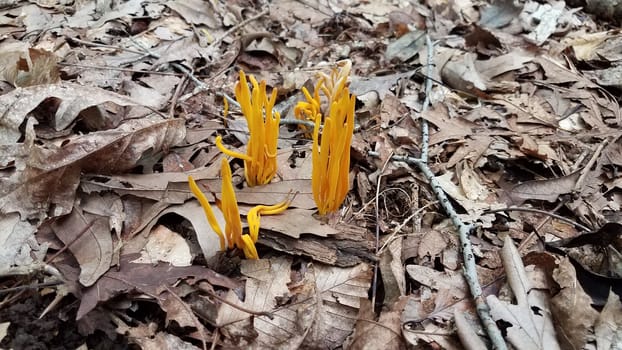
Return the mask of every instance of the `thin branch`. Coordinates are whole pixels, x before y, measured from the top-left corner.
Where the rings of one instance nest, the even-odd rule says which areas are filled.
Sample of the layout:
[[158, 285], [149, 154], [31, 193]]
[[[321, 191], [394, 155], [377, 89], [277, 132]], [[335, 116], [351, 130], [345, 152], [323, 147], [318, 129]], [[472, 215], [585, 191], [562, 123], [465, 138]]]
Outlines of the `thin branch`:
[[214, 47], [220, 43], [223, 39], [240, 29], [247, 24], [260, 18], [264, 16], [269, 13], [269, 9], [266, 9], [252, 17], [247, 18], [231, 28], [218, 38], [211, 43], [210, 42], [210, 47]]
[[274, 319], [274, 315], [272, 313], [263, 311], [254, 311], [246, 308], [223, 298], [217, 295], [211, 291], [207, 289], [203, 288], [200, 289], [204, 292], [205, 292], [215, 299], [230, 306], [248, 314], [250, 314], [256, 316], [265, 316], [271, 319], [271, 320]]
[[165, 72], [149, 70], [145, 70], [125, 68], [106, 66], [91, 65], [72, 63], [66, 63], [62, 62], [57, 65], [63, 66], [83, 68], [91, 69], [104, 70], [118, 71], [134, 73], [138, 73], [159, 75], [182, 76], [182, 73], [169, 72]]
[[147, 56], [145, 52], [140, 51], [122, 47], [111, 45], [97, 43], [83, 40], [74, 38], [73, 37], [65, 36], [66, 40], [72, 41], [76, 43], [94, 47], [110, 48], [111, 49], [124, 51], [137, 54], [140, 55]]
[[[464, 275], [475, 303], [478, 315], [495, 349], [502, 350], [506, 350], [507, 346], [503, 337], [499, 329], [490, 314], [490, 309], [485, 300], [482, 293], [482, 289], [478, 279], [474, 252], [469, 238], [470, 232], [473, 227], [462, 222], [451, 202], [443, 190], [435, 175], [430, 168], [428, 164], [429, 130], [427, 121], [422, 117], [422, 144], [421, 157], [417, 158], [405, 156], [394, 156], [389, 158], [395, 161], [402, 161], [418, 167], [425, 177], [441, 206], [449, 217], [457, 231], [460, 239], [462, 249], [464, 264]], [[422, 110], [429, 104], [429, 97], [431, 90], [431, 61], [433, 57], [433, 46], [429, 36], [425, 36], [428, 50], [428, 71], [425, 84], [426, 88], [425, 92], [426, 96]]]
[[[425, 98], [422, 107], [421, 114], [425, 113], [428, 109], [430, 104], [430, 97], [432, 86], [432, 63], [434, 50], [433, 49], [433, 45], [429, 36], [430, 35], [426, 35], [427, 55], [427, 65], [425, 83]], [[429, 155], [429, 125], [426, 119], [421, 116], [422, 140], [421, 149], [421, 153], [420, 157], [426, 164], [428, 161]]]
[[[375, 252], [377, 256], [379, 249], [380, 224], [379, 211], [379, 203], [380, 187], [383, 173], [387, 167], [388, 163], [391, 158], [389, 157], [385, 162], [382, 168], [379, 173], [377, 181], [375, 200], [375, 215], [376, 219], [375, 232]], [[372, 287], [372, 295], [371, 302], [372, 308], [375, 307], [376, 296], [377, 292], [377, 284], [379, 269], [379, 263], [374, 264], [374, 271]]]
[[475, 257], [469, 237], [472, 226], [462, 222], [449, 199], [443, 190], [440, 184], [427, 164], [419, 159], [408, 157], [404, 157], [403, 161], [417, 166], [427, 179], [441, 206], [445, 211], [451, 220], [459, 235], [463, 254], [464, 266], [464, 275], [476, 305], [477, 312], [495, 349], [502, 350], [508, 349], [501, 333], [495, 322], [490, 315], [490, 309], [485, 300], [482, 294], [482, 289], [479, 282], [476, 268]]
[[599, 157], [602, 152], [604, 148], [608, 143], [610, 139], [604, 139], [599, 145], [591, 158], [586, 166], [582, 169], [581, 174], [574, 187], [574, 191], [577, 192], [579, 191], [585, 179], [590, 172], [592, 167]]

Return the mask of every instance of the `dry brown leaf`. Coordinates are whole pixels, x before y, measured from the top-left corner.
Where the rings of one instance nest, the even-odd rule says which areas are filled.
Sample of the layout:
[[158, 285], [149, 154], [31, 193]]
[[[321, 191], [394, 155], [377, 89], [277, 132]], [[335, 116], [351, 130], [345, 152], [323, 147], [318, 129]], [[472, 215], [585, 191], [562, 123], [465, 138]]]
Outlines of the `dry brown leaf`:
[[140, 105], [138, 103], [127, 97], [102, 89], [65, 82], [52, 85], [40, 85], [16, 89], [7, 94], [0, 95], [0, 114], [3, 120], [0, 129], [0, 144], [17, 142], [21, 134], [19, 127], [27, 115], [46, 99], [55, 98], [60, 100], [52, 126], [57, 130], [62, 130], [69, 126], [78, 116], [81, 112], [89, 107], [100, 105], [106, 102], [110, 102], [122, 106]]
[[0, 55], [0, 62], [2, 62], [2, 68], [0, 68], [0, 77], [2, 77], [8, 82], [17, 87], [24, 87], [36, 85], [57, 83], [60, 79], [57, 64], [58, 59], [54, 53], [45, 50], [29, 48], [27, 50], [13, 51], [7, 48], [12, 45], [2, 45], [3, 51]]
[[396, 302], [401, 297], [405, 295], [406, 291], [405, 269], [402, 260], [402, 237], [399, 237], [387, 245], [386, 251], [381, 255], [379, 267], [385, 292], [384, 299], [384, 305], [391, 305]]
[[447, 107], [440, 103], [434, 105], [420, 116], [436, 126], [438, 130], [437, 132], [430, 132], [430, 145], [434, 145], [449, 140], [463, 140], [474, 134], [478, 127], [478, 125], [461, 117], [453, 118], [450, 117]]
[[510, 193], [513, 198], [521, 200], [545, 200], [551, 202], [555, 202], [560, 195], [571, 193], [574, 189], [577, 181], [581, 175], [581, 171], [576, 171], [568, 175], [553, 179], [528, 181], [517, 185], [512, 188]]
[[52, 228], [57, 237], [66, 245], [70, 244], [69, 249], [78, 262], [80, 269], [80, 276], [79, 280], [82, 285], [87, 287], [93, 285], [110, 267], [112, 260], [113, 246], [109, 224], [106, 218], [83, 212], [80, 207], [74, 207], [72, 211], [69, 215], [57, 220], [52, 224]]
[[116, 319], [118, 333], [127, 335], [129, 342], [138, 345], [143, 350], [170, 350], [174, 349], [181, 350], [199, 350], [200, 348], [193, 345], [192, 343], [186, 342], [173, 334], [157, 331], [157, 326], [155, 323], [145, 324], [138, 321], [138, 326], [128, 326], [119, 319]]
[[[242, 261], [242, 273], [248, 277], [246, 287], [246, 299], [242, 304], [232, 291], [226, 296], [229, 301], [241, 304], [251, 310], [272, 312], [275, 316], [272, 320], [265, 316], [254, 316], [254, 324], [258, 336], [251, 340], [251, 346], [274, 347], [285, 349], [296, 349], [300, 347], [309, 347], [332, 348], [342, 344], [347, 336], [353, 331], [360, 303], [360, 298], [366, 298], [371, 281], [371, 268], [366, 264], [361, 264], [351, 268], [328, 267], [320, 264], [306, 265], [303, 269], [302, 283], [291, 290], [288, 288], [291, 272], [291, 259], [284, 258], [266, 260]], [[236, 322], [224, 328], [231, 332], [235, 332], [235, 327], [246, 329], [246, 325], [242, 320], [248, 319], [249, 315], [223, 303], [220, 309], [217, 321], [219, 325]], [[286, 301], [291, 298], [300, 302], [279, 306], [278, 300]]]
[[356, 325], [354, 334], [352, 336], [353, 340], [346, 348], [355, 350], [392, 349], [398, 349], [396, 350], [406, 349], [401, 333], [400, 313], [395, 310], [382, 311], [376, 323], [375, 316], [370, 300], [362, 300]]
[[24, 218], [37, 216], [41, 218], [47, 215], [53, 217], [69, 213], [73, 204], [73, 198], [78, 185], [81, 172], [104, 173], [115, 173], [129, 170], [135, 167], [146, 152], [155, 152], [172, 147], [183, 140], [184, 134], [183, 121], [178, 119], [163, 120], [142, 118], [130, 121], [113, 130], [108, 130], [70, 138], [60, 147], [50, 145], [46, 147], [34, 146], [28, 154], [24, 154], [15, 160], [17, 171], [8, 178], [0, 178], [1, 189], [0, 212], [19, 212]]
[[451, 58], [441, 69], [441, 76], [446, 83], [451, 87], [460, 91], [469, 92], [478, 95], [487, 89], [487, 80], [477, 69], [475, 65], [476, 54], [465, 53], [457, 50]]
[[[187, 181], [188, 175], [192, 175], [202, 190], [206, 193], [211, 192], [220, 198], [221, 180], [217, 178], [212, 178], [212, 170], [208, 168], [198, 168], [185, 173], [180, 172], [149, 174], [131, 174], [112, 176], [99, 175], [85, 178], [81, 183], [81, 189], [88, 193], [95, 191], [106, 191], [110, 190], [120, 195], [131, 195], [172, 204], [180, 204], [192, 198]], [[312, 209], [316, 207], [312, 194], [310, 180], [293, 180], [274, 182], [267, 185], [250, 187], [245, 187], [236, 191], [236, 198], [240, 204], [259, 205], [273, 205], [283, 201], [288, 195], [298, 192], [290, 207], [305, 209]]]
[[464, 277], [460, 272], [450, 271], [441, 272], [428, 267], [417, 265], [407, 265], [406, 270], [411, 278], [425, 286], [438, 291], [446, 291], [455, 301], [463, 299], [464, 297], [468, 295], [468, 289]]
[[513, 70], [517, 70], [523, 68], [525, 64], [533, 60], [534, 54], [528, 51], [516, 50], [509, 53], [492, 58], [488, 60], [479, 60], [475, 61], [475, 66], [482, 76], [488, 79], [492, 79], [502, 74]]
[[199, 25], [204, 25], [210, 28], [220, 28], [222, 25], [221, 20], [218, 15], [218, 11], [213, 7], [219, 3], [200, 1], [202, 0], [177, 0], [166, 2], [166, 6], [175, 11], [190, 24]]
[[318, 236], [325, 237], [336, 234], [342, 231], [337, 228], [332, 227], [313, 217], [315, 210], [311, 210], [294, 208], [291, 208], [278, 215], [262, 216], [261, 221], [261, 228], [275, 231], [294, 238], [298, 238], [303, 234], [312, 234]]
[[425, 232], [422, 238], [418, 248], [418, 257], [421, 258], [428, 256], [433, 260], [437, 257], [447, 248], [448, 244], [448, 240], [442, 232], [435, 230], [430, 230]]
[[202, 266], [173, 267], [166, 264], [159, 264], [155, 266], [151, 264], [137, 264], [130, 262], [138, 258], [138, 254], [122, 255], [119, 269], [110, 269], [92, 286], [84, 290], [76, 318], [79, 319], [97, 306], [98, 303], [107, 301], [117, 295], [135, 290], [150, 295], [157, 295], [164, 285], [173, 285], [180, 279], [192, 277], [194, 282], [205, 280], [211, 284], [233, 289], [238, 288], [238, 283], [229, 278]]
[[559, 286], [560, 290], [551, 300], [551, 310], [554, 318], [558, 336], [561, 344], [565, 349], [582, 349], [587, 341], [587, 336], [598, 317], [598, 313], [591, 307], [592, 299], [584, 291], [577, 279], [575, 269], [570, 261], [565, 257], [560, 259], [557, 267], [553, 272], [553, 278]]
[[398, 83], [400, 79], [407, 79], [414, 75], [415, 71], [411, 71], [407, 72], [371, 77], [352, 76], [350, 86], [350, 92], [358, 96], [366, 94], [372, 91], [377, 92], [380, 99], [384, 99], [386, 95], [391, 93], [391, 89]]

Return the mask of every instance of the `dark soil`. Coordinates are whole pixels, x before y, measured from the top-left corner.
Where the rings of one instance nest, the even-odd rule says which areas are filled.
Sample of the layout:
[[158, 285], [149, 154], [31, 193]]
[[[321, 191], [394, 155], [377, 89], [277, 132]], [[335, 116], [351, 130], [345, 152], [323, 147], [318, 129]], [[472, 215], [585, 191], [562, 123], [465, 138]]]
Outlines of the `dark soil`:
[[0, 349], [26, 349], [30, 350], [49, 349], [75, 349], [86, 343], [89, 349], [110, 349], [115, 350], [128, 349], [127, 341], [119, 335], [114, 341], [110, 339], [100, 330], [91, 335], [85, 336], [80, 334], [75, 320], [76, 304], [70, 305], [63, 303], [40, 320], [39, 316], [48, 304], [52, 301], [53, 297], [42, 297], [34, 295], [11, 304], [0, 310], [0, 322], [10, 322], [7, 336], [0, 342]]

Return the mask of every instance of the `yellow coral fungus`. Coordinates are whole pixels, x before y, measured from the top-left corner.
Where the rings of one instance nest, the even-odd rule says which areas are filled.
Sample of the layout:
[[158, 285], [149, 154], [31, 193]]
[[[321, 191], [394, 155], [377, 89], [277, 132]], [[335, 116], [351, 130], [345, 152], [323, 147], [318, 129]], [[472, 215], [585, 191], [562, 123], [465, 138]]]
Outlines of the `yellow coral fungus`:
[[325, 119], [321, 139], [319, 134], [320, 124], [320, 118], [316, 118], [313, 134], [312, 161], [313, 165], [312, 176], [312, 188], [315, 202], [321, 215], [336, 211], [342, 203], [349, 189], [349, 181], [350, 147], [354, 126], [354, 119], [355, 97], [349, 94], [348, 88], [344, 88], [343, 93], [333, 102]]
[[198, 187], [190, 175], [188, 178], [191, 191], [198, 200], [203, 208], [210, 225], [220, 238], [220, 243], [221, 251], [225, 249], [226, 243], [230, 249], [235, 246], [243, 251], [247, 259], [258, 259], [258, 255], [254, 244], [254, 240], [248, 235], [242, 235], [242, 226], [232, 181], [232, 176], [228, 161], [223, 158], [221, 162], [222, 190], [221, 210], [225, 219], [226, 224], [224, 234], [216, 220], [210, 204]]
[[220, 249], [225, 251], [225, 237], [217, 221], [209, 202], [205, 196], [202, 192], [198, 187], [195, 181], [192, 176], [188, 176], [188, 180], [190, 189], [193, 194], [197, 199], [201, 205], [203, 209], [209, 224], [215, 232], [220, 238]]
[[276, 173], [277, 167], [276, 157], [277, 153], [277, 144], [279, 132], [280, 114], [273, 110], [277, 95], [277, 88], [273, 89], [269, 99], [266, 93], [266, 82], [262, 80], [259, 84], [252, 75], [248, 77], [254, 89], [250, 90], [244, 71], [240, 71], [240, 80], [235, 87], [235, 93], [236, 99], [247, 122], [250, 136], [247, 146], [247, 157], [240, 157], [240, 153], [228, 153], [224, 151], [222, 145], [218, 147], [229, 155], [244, 160], [245, 178], [249, 186], [261, 185], [269, 183]]
[[[351, 69], [351, 62], [347, 60], [339, 63], [339, 69], [334, 69], [329, 76], [321, 72], [313, 96], [304, 88], [302, 89], [306, 99], [297, 104], [295, 111], [298, 118], [304, 117], [314, 121], [312, 156], [313, 169], [312, 174], [312, 188], [315, 202], [321, 215], [336, 211], [342, 203], [349, 189], [348, 177], [350, 160], [350, 147], [352, 135], [354, 128], [354, 117], [355, 99], [354, 95], [350, 95], [347, 85], [347, 77]], [[328, 109], [325, 114], [323, 130], [320, 137], [320, 127], [322, 119], [320, 91], [328, 102]]]
[[260, 215], [271, 215], [278, 214], [282, 212], [287, 209], [291, 202], [291, 200], [287, 200], [278, 204], [270, 206], [258, 205], [254, 207], [248, 212], [247, 216], [247, 220], [249, 227], [250, 236], [253, 242], [257, 242], [259, 230], [260, 224]]
[[318, 75], [322, 84], [318, 84], [328, 99], [329, 107], [342, 96], [340, 95], [346, 92], [345, 87], [351, 70], [352, 64], [350, 60], [344, 60], [337, 63], [338, 69], [333, 69], [330, 75], [320, 72]]

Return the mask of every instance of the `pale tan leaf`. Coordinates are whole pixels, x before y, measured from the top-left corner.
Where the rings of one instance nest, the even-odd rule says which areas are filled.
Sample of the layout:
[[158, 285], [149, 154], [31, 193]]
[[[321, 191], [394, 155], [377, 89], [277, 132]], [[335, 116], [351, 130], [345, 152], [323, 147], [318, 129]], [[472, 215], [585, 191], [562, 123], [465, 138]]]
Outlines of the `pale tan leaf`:
[[[267, 260], [244, 261], [242, 265], [242, 273], [247, 276], [245, 307], [252, 310], [272, 312], [275, 316], [272, 320], [265, 316], [254, 316], [254, 325], [258, 335], [252, 344], [265, 348], [296, 349], [300, 347], [309, 347], [332, 348], [342, 344], [347, 336], [353, 331], [360, 303], [360, 298], [366, 298], [371, 280], [371, 268], [366, 264], [361, 264], [351, 268], [332, 267], [319, 264], [309, 265], [302, 270], [303, 274], [302, 284], [293, 289], [288, 288], [291, 271], [291, 258], [280, 258]], [[220, 326], [235, 321], [226, 328], [233, 333], [237, 326], [241, 330], [246, 328], [244, 321], [250, 315], [224, 304], [220, 307], [217, 322]], [[293, 298], [302, 302], [277, 307], [277, 298]], [[227, 296], [228, 300], [235, 303], [241, 303], [231, 291]]]
[[620, 297], [612, 291], [610, 291], [608, 300], [595, 323], [595, 331], [597, 346], [597, 350], [611, 350], [616, 349], [616, 341], [622, 340], [622, 304], [620, 301]]
[[508, 325], [506, 339], [516, 348], [531, 350], [549, 349], [553, 350], [560, 349], [556, 336], [549, 307], [548, 292], [532, 288], [520, 256], [511, 238], [506, 235], [501, 253], [504, 267], [508, 277], [508, 282], [516, 299], [517, 304], [513, 304], [500, 300], [494, 295], [487, 296], [487, 301], [490, 308], [491, 315], [496, 322], [502, 321]]
[[[298, 238], [303, 234], [312, 234], [317, 236], [326, 237], [343, 231], [338, 228], [332, 227], [313, 217], [315, 210], [302, 209], [296, 208], [290, 208], [277, 215], [265, 215], [261, 217], [261, 228], [275, 231], [294, 238]], [[246, 213], [250, 206], [246, 206], [246, 208], [240, 208], [240, 213]]]
[[141, 257], [131, 262], [136, 263], [156, 264], [160, 261], [169, 263], [173, 266], [190, 266], [192, 262], [192, 256], [190, 252], [190, 248], [186, 240], [177, 233], [172, 231], [165, 226], [159, 225], [150, 233], [146, 244], [141, 252]]
[[[0, 275], [6, 273], [14, 266], [26, 266], [39, 261], [35, 261], [31, 255], [32, 249], [37, 247], [38, 245], [34, 235], [36, 231], [36, 227], [27, 221], [22, 221], [17, 213], [8, 214], [0, 216]], [[41, 254], [37, 254], [43, 260]], [[45, 253], [45, 249], [43, 249], [43, 254]]]
[[560, 195], [569, 193], [573, 191], [575, 185], [581, 174], [579, 170], [568, 175], [553, 179], [528, 181], [514, 186], [511, 190], [512, 197], [523, 200], [545, 200], [551, 202], [555, 202]]
[[[113, 251], [111, 234], [107, 219], [83, 212], [80, 208], [75, 207], [68, 216], [55, 221], [52, 225], [54, 231], [58, 238], [66, 244], [73, 243], [68, 247], [80, 265], [80, 276], [79, 280], [81, 284], [88, 287], [94, 284], [110, 267]], [[82, 236], [78, 236], [83, 232]]]
[[[220, 245], [219, 238], [207, 220], [203, 209], [197, 200], [191, 200], [179, 205], [172, 205], [165, 209], [162, 207], [155, 208], [156, 210], [148, 213], [143, 217], [142, 222], [136, 232], [142, 232], [134, 237], [138, 238], [144, 236], [150, 232], [152, 228], [162, 216], [173, 213], [178, 215], [184, 218], [190, 222], [197, 236], [198, 242], [205, 259], [208, 260], [216, 254], [220, 249]], [[221, 228], [225, 228], [225, 220], [221, 211], [214, 206], [214, 215]]]

